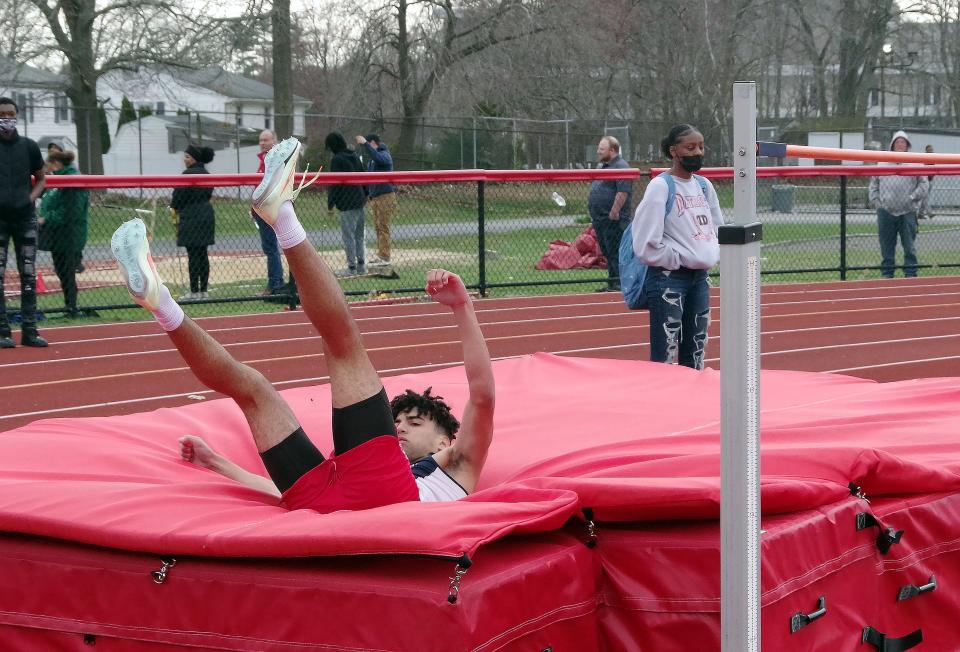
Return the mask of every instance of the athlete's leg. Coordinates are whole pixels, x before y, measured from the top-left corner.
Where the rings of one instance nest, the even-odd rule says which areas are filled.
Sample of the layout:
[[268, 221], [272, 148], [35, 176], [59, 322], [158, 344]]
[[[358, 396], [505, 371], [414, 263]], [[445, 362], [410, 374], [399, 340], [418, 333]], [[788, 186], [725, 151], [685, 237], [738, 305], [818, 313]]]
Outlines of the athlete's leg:
[[264, 452], [284, 440], [300, 427], [293, 412], [269, 382], [256, 370], [235, 360], [221, 345], [184, 314], [160, 280], [150, 256], [144, 223], [138, 219], [123, 224], [113, 236], [112, 249], [120, 264], [129, 290], [135, 301], [152, 312], [199, 380], [207, 387], [231, 397], [241, 409], [249, 425], [259, 452]]

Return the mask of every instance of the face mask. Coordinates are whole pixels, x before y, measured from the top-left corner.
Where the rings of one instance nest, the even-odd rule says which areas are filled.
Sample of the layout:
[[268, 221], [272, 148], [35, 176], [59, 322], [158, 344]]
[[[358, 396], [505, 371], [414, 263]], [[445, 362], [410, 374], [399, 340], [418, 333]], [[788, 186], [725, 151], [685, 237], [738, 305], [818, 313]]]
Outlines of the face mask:
[[695, 172], [701, 169], [703, 165], [703, 155], [696, 155], [694, 156], [684, 156], [680, 157], [681, 167], [688, 172]]
[[17, 118], [2, 118], [0, 121], [0, 132], [6, 135], [12, 135], [16, 129], [17, 123]]

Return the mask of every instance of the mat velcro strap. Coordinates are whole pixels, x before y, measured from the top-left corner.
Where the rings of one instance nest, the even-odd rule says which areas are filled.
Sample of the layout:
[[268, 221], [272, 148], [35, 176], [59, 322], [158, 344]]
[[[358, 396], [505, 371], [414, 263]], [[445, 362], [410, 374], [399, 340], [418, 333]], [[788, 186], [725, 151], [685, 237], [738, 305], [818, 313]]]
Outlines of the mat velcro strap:
[[886, 554], [894, 543], [899, 543], [904, 531], [891, 528], [885, 528], [871, 513], [865, 512], [861, 512], [856, 515], [856, 528], [858, 531], [875, 525], [880, 531], [876, 540], [876, 544], [881, 554]]
[[876, 647], [878, 652], [900, 652], [911, 649], [923, 641], [922, 630], [919, 629], [905, 636], [898, 638], [890, 638], [885, 634], [869, 626], [863, 628], [862, 637], [862, 643], [868, 643]]

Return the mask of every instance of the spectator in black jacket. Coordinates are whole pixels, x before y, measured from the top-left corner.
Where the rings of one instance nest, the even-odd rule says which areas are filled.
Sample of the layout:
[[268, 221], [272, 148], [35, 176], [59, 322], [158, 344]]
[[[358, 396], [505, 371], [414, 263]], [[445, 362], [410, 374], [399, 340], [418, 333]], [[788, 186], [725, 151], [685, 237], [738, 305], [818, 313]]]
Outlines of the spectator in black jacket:
[[[174, 189], [170, 207], [175, 211], [177, 218], [177, 245], [185, 247], [188, 254], [188, 266], [190, 291], [178, 299], [182, 301], [190, 301], [208, 298], [209, 265], [208, 248], [215, 240], [215, 214], [211, 203], [212, 189], [194, 186]], [[214, 152], [211, 148], [191, 144], [185, 149], [184, 156], [185, 169], [183, 174], [210, 174], [205, 166], [213, 160]]]
[[[339, 184], [328, 188], [328, 211], [332, 212], [335, 206], [340, 212], [340, 225], [348, 267], [335, 272], [337, 276], [342, 277], [366, 274], [365, 250], [364, 207], [366, 199], [366, 189], [363, 185]], [[325, 145], [333, 154], [331, 165], [331, 172], [363, 172], [361, 161], [355, 152], [347, 147], [346, 141], [340, 133], [332, 132], [325, 138]]]
[[[35, 202], [44, 189], [44, 162], [37, 143], [19, 134], [17, 128], [18, 108], [14, 100], [0, 96], [0, 286], [2, 286], [8, 259], [7, 252], [12, 239], [20, 280], [21, 345], [45, 348], [49, 344], [38, 333], [36, 323], [36, 256], [38, 227], [35, 209]], [[4, 293], [0, 291], [0, 348], [11, 348], [15, 346], [6, 312]]]

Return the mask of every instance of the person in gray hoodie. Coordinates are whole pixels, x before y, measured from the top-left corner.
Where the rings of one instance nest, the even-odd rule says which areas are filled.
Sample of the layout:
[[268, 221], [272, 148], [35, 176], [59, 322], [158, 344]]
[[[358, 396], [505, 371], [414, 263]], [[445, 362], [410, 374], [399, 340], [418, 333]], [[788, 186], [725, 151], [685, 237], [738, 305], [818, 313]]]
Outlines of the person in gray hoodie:
[[[869, 186], [869, 201], [877, 208], [878, 231], [881, 254], [881, 275], [885, 278], [893, 278], [895, 270], [895, 260], [898, 235], [903, 249], [903, 269], [905, 277], [917, 277], [917, 261], [915, 241], [918, 230], [917, 214], [929, 191], [929, 182], [925, 175], [911, 176], [888, 175], [877, 177], [872, 177]], [[903, 130], [894, 133], [890, 145], [890, 151], [907, 152], [911, 146], [909, 138]]]
[[[642, 289], [647, 298], [650, 323], [650, 360], [703, 370], [710, 318], [710, 306], [708, 270], [719, 262], [718, 227], [725, 223], [716, 191], [708, 179], [693, 176], [703, 166], [704, 138], [696, 128], [688, 124], [680, 124], [673, 127], [661, 143], [661, 152], [671, 163], [671, 169], [651, 180], [634, 215], [631, 234], [634, 253], [648, 268]], [[667, 176], [672, 177], [674, 194], [670, 197]]]

